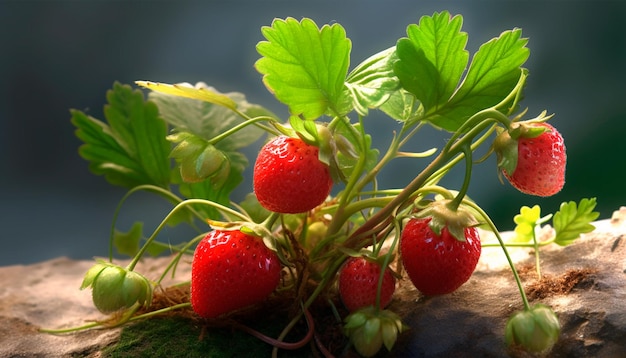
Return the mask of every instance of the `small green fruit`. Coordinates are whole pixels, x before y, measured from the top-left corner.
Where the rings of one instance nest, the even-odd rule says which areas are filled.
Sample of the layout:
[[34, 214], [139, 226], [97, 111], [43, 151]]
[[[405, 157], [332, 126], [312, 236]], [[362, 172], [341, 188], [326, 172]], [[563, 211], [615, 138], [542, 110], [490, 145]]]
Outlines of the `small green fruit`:
[[409, 328], [403, 324], [399, 316], [391, 311], [387, 310], [379, 310], [370, 306], [354, 312], [345, 318], [344, 332], [349, 338], [356, 351], [362, 356], [369, 357], [376, 355], [383, 345], [390, 351], [393, 347], [397, 339], [398, 334]]
[[557, 316], [548, 306], [542, 304], [538, 304], [533, 306], [528, 310], [517, 312], [511, 316], [507, 322], [505, 333], [505, 341], [508, 346], [516, 346], [533, 353], [545, 353], [549, 352], [557, 341], [560, 333], [560, 325]]
[[107, 314], [121, 310], [125, 310], [137, 304], [139, 304], [146, 307], [150, 305], [152, 298], [152, 285], [145, 277], [137, 273], [115, 265], [104, 262], [99, 262], [90, 269], [85, 276], [81, 289], [92, 286], [92, 299], [97, 309], [101, 312]]

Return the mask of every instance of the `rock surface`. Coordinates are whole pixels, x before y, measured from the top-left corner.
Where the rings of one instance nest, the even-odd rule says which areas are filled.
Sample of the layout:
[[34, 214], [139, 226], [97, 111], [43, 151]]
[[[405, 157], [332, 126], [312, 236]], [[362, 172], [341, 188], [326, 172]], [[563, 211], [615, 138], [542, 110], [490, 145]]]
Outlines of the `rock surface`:
[[[622, 208], [612, 219], [595, 222], [596, 230], [564, 248], [552, 245], [542, 248], [541, 255], [544, 280], [538, 281], [534, 272], [532, 251], [527, 249], [510, 249], [532, 302], [540, 302], [550, 305], [558, 315], [562, 328], [561, 337], [549, 357], [626, 357], [626, 208]], [[507, 351], [502, 340], [506, 319], [513, 312], [523, 308], [515, 283], [500, 248], [485, 248], [477, 269], [471, 279], [452, 295], [424, 298], [407, 283], [402, 281], [391, 308], [402, 315], [411, 329], [402, 335], [390, 357], [482, 357], [525, 356], [515, 352]], [[98, 357], [102, 348], [114, 343], [119, 339], [120, 329], [92, 330], [63, 335], [51, 335], [38, 332], [38, 328], [64, 328], [81, 325], [104, 318], [93, 306], [89, 290], [78, 291], [83, 275], [94, 262], [59, 258], [49, 261], [27, 266], [7, 266], [0, 269], [0, 357], [60, 357], [79, 356]], [[156, 279], [168, 258], [147, 259], [137, 269], [151, 279]], [[189, 265], [181, 264], [176, 277], [181, 281], [189, 278]]]

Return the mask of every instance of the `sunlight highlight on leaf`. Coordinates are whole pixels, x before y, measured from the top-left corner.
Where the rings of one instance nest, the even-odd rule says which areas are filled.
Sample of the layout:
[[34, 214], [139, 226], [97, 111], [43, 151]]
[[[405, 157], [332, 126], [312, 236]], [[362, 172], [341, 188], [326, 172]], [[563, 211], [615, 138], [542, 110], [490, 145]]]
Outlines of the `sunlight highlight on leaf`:
[[147, 81], [134, 81], [137, 85], [151, 90], [156, 92], [188, 98], [199, 100], [223, 106], [235, 111], [238, 108], [235, 102], [227, 96], [223, 94], [211, 91], [205, 87], [195, 87], [187, 83], [174, 84], [170, 84]]
[[271, 27], [262, 27], [262, 34], [268, 40], [260, 42], [257, 46], [258, 53], [263, 56], [255, 64], [256, 69], [263, 75], [263, 81], [267, 88], [275, 94], [276, 98], [287, 105], [293, 115], [313, 120], [329, 112], [334, 115], [346, 114], [351, 108], [344, 83], [348, 71], [351, 42], [346, 36], [344, 28], [340, 24], [324, 25], [320, 30], [313, 20], [305, 18], [301, 21], [291, 18], [274, 20]]

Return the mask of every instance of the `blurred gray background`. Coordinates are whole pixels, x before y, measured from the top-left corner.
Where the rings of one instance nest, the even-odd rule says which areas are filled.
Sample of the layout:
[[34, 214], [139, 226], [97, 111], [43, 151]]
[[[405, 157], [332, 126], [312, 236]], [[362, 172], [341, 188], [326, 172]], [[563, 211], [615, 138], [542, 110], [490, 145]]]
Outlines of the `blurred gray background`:
[[[512, 218], [521, 205], [541, 204], [545, 213], [557, 210], [560, 202], [596, 196], [603, 219], [610, 216], [613, 210], [626, 203], [623, 135], [626, 131], [626, 29], [626, 2], [614, 1], [236, 1], [221, 2], [147, 1], [0, 1], [0, 233], [0, 265], [25, 264], [65, 255], [79, 259], [107, 255], [109, 232], [114, 209], [126, 190], [109, 185], [103, 178], [92, 175], [76, 152], [80, 142], [75, 138], [68, 109], [82, 109], [101, 119], [106, 92], [116, 80], [127, 84], [139, 79], [171, 83], [204, 81], [223, 92], [238, 91], [246, 94], [250, 102], [262, 104], [282, 116], [287, 110], [266, 91], [252, 65], [258, 57], [254, 45], [261, 40], [260, 26], [269, 25], [274, 17], [310, 17], [320, 25], [337, 21], [344, 26], [353, 44], [351, 67], [370, 55], [391, 46], [405, 34], [406, 26], [436, 11], [446, 10], [464, 16], [464, 29], [469, 35], [468, 49], [473, 52], [482, 43], [513, 27], [521, 27], [530, 41], [531, 57], [525, 65], [530, 71], [524, 104], [534, 116], [544, 109], [557, 114], [551, 122], [564, 134], [568, 151], [567, 183], [563, 191], [554, 197], [544, 199], [523, 195], [497, 179], [494, 158], [476, 167], [469, 195], [489, 212], [502, 230], [513, 228]], [[149, 234], [167, 212], [168, 206], [159, 199], [144, 194], [133, 197], [123, 209], [119, 227], [127, 230], [135, 220], [145, 221], [145, 234]], [[419, 172], [424, 163], [399, 160], [391, 165], [381, 184], [397, 188]], [[370, 119], [378, 137], [375, 145], [386, 146], [394, 128], [392, 122], [377, 114]], [[446, 135], [433, 130], [431, 135], [414, 143], [413, 148], [417, 150], [443, 145]], [[188, 238], [185, 229], [166, 230], [161, 239], [175, 243]], [[449, 178], [444, 184], [458, 187], [461, 178]], [[252, 189], [249, 178], [238, 196]]]

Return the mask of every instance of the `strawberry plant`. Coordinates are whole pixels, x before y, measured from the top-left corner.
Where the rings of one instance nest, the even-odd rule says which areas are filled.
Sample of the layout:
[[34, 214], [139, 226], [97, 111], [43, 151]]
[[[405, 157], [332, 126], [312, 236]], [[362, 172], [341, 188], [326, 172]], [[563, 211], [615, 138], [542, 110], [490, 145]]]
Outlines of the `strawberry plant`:
[[[566, 155], [562, 137], [547, 121], [553, 116], [543, 112], [530, 119], [520, 103], [529, 71], [523, 66], [530, 53], [521, 29], [508, 30], [484, 44], [472, 55], [465, 49], [469, 35], [461, 30], [463, 18], [445, 11], [423, 17], [407, 27], [406, 36], [351, 68], [351, 42], [341, 24], [319, 26], [310, 19], [279, 18], [260, 30], [265, 39], [256, 46], [260, 57], [254, 64], [268, 90], [288, 109], [289, 118], [281, 118], [259, 104], [250, 104], [242, 93], [223, 93], [201, 82], [194, 85], [139, 81], [135, 84], [149, 91], [146, 99], [142, 90], [116, 83], [107, 95], [103, 121], [75, 109], [71, 112], [76, 134], [84, 143], [78, 150], [93, 172], [113, 184], [129, 188], [114, 214], [108, 261], [99, 261], [87, 274], [81, 288], [92, 287], [95, 306], [105, 314], [114, 313], [107, 325], [116, 325], [177, 310], [192, 310], [194, 316], [231, 323], [234, 314], [273, 298], [280, 298], [289, 323], [276, 339], [248, 328], [242, 328], [279, 349], [295, 349], [315, 340], [321, 353], [331, 354], [314, 331], [320, 305], [335, 313], [348, 341], [362, 356], [373, 356], [384, 346], [390, 351], [407, 326], [392, 309], [396, 278], [406, 275], [423, 295], [450, 294], [469, 279], [479, 259], [482, 245], [501, 245], [518, 286], [523, 307], [503, 330], [503, 341], [533, 351], [547, 351], [558, 338], [558, 318], [548, 306], [530, 305], [506, 247], [520, 244], [503, 240], [487, 213], [467, 196], [474, 168], [495, 152], [498, 168], [517, 190], [536, 196], [554, 195], [564, 184]], [[120, 207], [134, 194], [141, 191], [155, 193], [174, 205], [171, 211], [146, 239], [143, 235], [143, 223], [137, 222], [128, 233], [115, 230]], [[553, 242], [564, 245], [593, 228], [595, 199], [583, 200], [579, 206], [566, 204], [554, 218], [557, 235]], [[155, 288], [180, 265], [191, 263], [190, 298], [164, 308], [150, 309]], [[402, 188], [381, 188], [378, 178], [395, 158], [410, 158], [414, 163], [405, 170], [411, 177]], [[135, 272], [136, 263], [146, 254], [159, 255], [169, 249], [172, 261], [157, 280], [150, 280]], [[237, 203], [232, 192], [241, 185], [245, 169], [250, 163], [242, 148], [264, 142], [254, 162], [252, 192]], [[394, 134], [385, 149], [371, 147], [375, 133], [369, 115], [374, 110], [388, 116], [388, 131]], [[441, 148], [423, 148], [419, 152], [406, 151], [407, 143], [418, 143], [426, 126], [436, 127], [446, 138]], [[176, 246], [158, 240], [166, 225], [188, 225], [198, 232]], [[460, 188], [448, 189], [439, 184], [457, 165], [465, 169]], [[300, 343], [288, 343], [284, 340], [297, 324], [308, 327]], [[544, 221], [521, 210], [527, 235]], [[494, 232], [496, 243], [481, 243], [478, 226]], [[133, 257], [125, 268], [115, 263], [114, 249]], [[65, 332], [99, 326], [98, 322], [72, 329], [47, 332]], [[478, 159], [475, 155], [481, 147], [487, 154]], [[550, 242], [524, 242], [539, 247]], [[341, 300], [350, 312], [343, 314]]]

